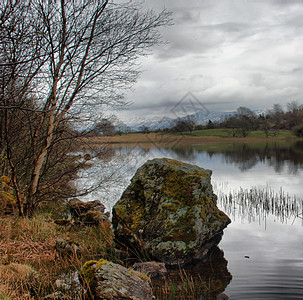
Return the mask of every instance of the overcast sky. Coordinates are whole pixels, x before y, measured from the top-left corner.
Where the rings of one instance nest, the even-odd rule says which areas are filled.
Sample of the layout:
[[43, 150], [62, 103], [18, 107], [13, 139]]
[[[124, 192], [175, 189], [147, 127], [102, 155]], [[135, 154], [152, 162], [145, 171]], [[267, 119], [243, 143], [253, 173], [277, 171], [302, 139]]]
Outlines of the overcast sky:
[[153, 8], [158, 11], [164, 8], [173, 12], [173, 26], [162, 29], [163, 37], [168, 43], [154, 48], [151, 56], [142, 59], [142, 73], [137, 83], [128, 94], [126, 99], [132, 103], [125, 115], [138, 116], [168, 114], [175, 105], [190, 91], [209, 111], [234, 111], [240, 106], [263, 110], [269, 108], [275, 103], [280, 103], [284, 108], [289, 101], [297, 101], [303, 104], [303, 0], [159, 0], [138, 0], [146, 8]]

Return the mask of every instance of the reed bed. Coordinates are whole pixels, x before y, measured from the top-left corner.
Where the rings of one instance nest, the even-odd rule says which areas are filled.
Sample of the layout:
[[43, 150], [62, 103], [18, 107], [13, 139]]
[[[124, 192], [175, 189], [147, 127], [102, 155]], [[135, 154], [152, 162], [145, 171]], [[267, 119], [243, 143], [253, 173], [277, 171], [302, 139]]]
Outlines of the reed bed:
[[170, 276], [164, 279], [161, 284], [153, 286], [153, 290], [157, 300], [182, 299], [214, 299], [212, 292], [211, 282], [205, 282], [201, 277], [197, 276], [199, 278], [194, 278], [191, 274], [187, 273], [184, 269], [180, 269], [176, 274], [171, 273]]
[[270, 215], [274, 216], [282, 223], [293, 223], [297, 219], [302, 219], [302, 226], [303, 224], [303, 199], [293, 196], [292, 196], [285, 192], [280, 188], [278, 192], [268, 187], [261, 189], [253, 186], [251, 189], [245, 189], [241, 188], [225, 194], [223, 192], [218, 194], [218, 204], [231, 218], [236, 219], [247, 220], [250, 222], [262, 222]]

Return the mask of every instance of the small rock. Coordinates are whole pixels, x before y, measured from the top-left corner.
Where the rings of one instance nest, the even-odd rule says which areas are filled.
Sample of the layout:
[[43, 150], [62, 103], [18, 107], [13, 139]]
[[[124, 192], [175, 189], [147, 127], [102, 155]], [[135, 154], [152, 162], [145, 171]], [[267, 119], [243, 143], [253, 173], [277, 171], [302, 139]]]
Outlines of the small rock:
[[104, 214], [105, 212], [105, 206], [98, 200], [86, 202], [84, 202], [76, 198], [74, 198], [69, 201], [70, 211], [72, 215], [74, 218], [78, 218], [81, 214], [87, 213], [89, 211], [100, 211], [100, 213]]
[[62, 292], [57, 291], [42, 298], [42, 300], [72, 300], [72, 298], [63, 294]]
[[218, 300], [222, 300], [229, 299], [229, 295], [228, 297], [225, 293], [222, 293], [218, 295], [216, 299]]
[[110, 223], [109, 217], [108, 214], [101, 213], [100, 211], [88, 211], [88, 212], [81, 214], [79, 217], [80, 222], [81, 222], [86, 226], [98, 226], [104, 222]]
[[96, 300], [107, 299], [141, 300], [149, 300], [153, 299], [153, 295], [152, 290], [148, 282], [149, 278], [144, 274], [135, 271], [131, 269], [127, 269], [120, 265], [102, 259], [98, 261], [89, 261], [84, 264], [80, 276], [80, 280], [85, 287], [87, 287], [91, 294], [91, 297]]
[[83, 252], [83, 250], [81, 246], [77, 243], [70, 241], [68, 241], [63, 239], [59, 239], [56, 241], [55, 248], [61, 256], [65, 257], [68, 256], [68, 257], [81, 256]]
[[136, 263], [133, 265], [133, 269], [140, 272], [146, 273], [151, 279], [164, 276], [167, 274], [167, 270], [164, 263], [154, 262], [156, 261], [153, 261], [149, 262]]
[[64, 291], [68, 294], [74, 299], [81, 299], [82, 292], [84, 292], [83, 288], [79, 280], [78, 272], [77, 271], [70, 274], [63, 274], [60, 276], [58, 278], [55, 282], [56, 286], [59, 290]]

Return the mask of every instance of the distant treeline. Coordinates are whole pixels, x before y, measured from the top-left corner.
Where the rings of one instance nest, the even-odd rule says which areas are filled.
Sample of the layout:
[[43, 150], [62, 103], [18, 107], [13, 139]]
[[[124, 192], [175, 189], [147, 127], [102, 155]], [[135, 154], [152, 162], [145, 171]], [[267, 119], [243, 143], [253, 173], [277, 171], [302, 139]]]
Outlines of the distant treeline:
[[[237, 110], [237, 114], [227, 118], [224, 121], [216, 123], [213, 126], [218, 126], [218, 128], [229, 128], [232, 130], [233, 136], [247, 136], [250, 131], [255, 130], [260, 130], [264, 131], [267, 138], [270, 134], [276, 136], [279, 130], [292, 130], [294, 134], [298, 136], [302, 136], [303, 132], [303, 105], [300, 105], [296, 102], [292, 102], [287, 105], [287, 111], [284, 111], [280, 104], [274, 104], [272, 108], [265, 113], [257, 115], [249, 109], [245, 107], [239, 107]], [[206, 126], [212, 126], [211, 123]]]
[[[299, 105], [296, 101], [288, 103], [286, 112], [280, 104], [274, 104], [272, 108], [265, 113], [257, 114], [247, 107], [239, 107], [235, 114], [227, 117], [223, 120], [216, 122], [209, 120], [208, 124], [196, 124], [194, 120], [190, 117], [177, 119], [171, 127], [157, 130], [158, 131], [173, 133], [182, 133], [186, 132], [191, 133], [196, 130], [223, 128], [229, 129], [233, 137], [246, 137], [251, 131], [258, 130], [264, 131], [266, 137], [272, 136], [276, 136], [280, 130], [291, 130], [296, 136], [303, 137], [303, 105]], [[151, 130], [146, 126], [141, 126], [140, 131], [144, 133], [149, 133]]]

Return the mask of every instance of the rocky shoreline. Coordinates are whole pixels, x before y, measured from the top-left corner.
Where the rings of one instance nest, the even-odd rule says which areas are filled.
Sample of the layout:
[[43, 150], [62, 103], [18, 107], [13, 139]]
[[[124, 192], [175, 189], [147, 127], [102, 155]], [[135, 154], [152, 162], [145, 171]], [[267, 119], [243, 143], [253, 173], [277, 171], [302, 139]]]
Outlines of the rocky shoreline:
[[[87, 296], [94, 299], [154, 299], [152, 287], [152, 281], [156, 282], [160, 278], [166, 278], [168, 274], [167, 269], [171, 271], [181, 267], [189, 270], [201, 264], [206, 263], [211, 253], [221, 253], [216, 246], [220, 241], [225, 227], [230, 223], [230, 219], [216, 207], [216, 196], [213, 191], [210, 179], [211, 171], [192, 165], [164, 158], [149, 161], [139, 168], [121, 198], [113, 208], [112, 227], [115, 238], [116, 254], [123, 261], [135, 261], [130, 269], [105, 259], [86, 261], [78, 275], [78, 284], [84, 289]], [[69, 203], [71, 218], [54, 220], [56, 224], [67, 227], [72, 230], [80, 226], [99, 226], [104, 222], [110, 223], [110, 214], [105, 212], [105, 206], [99, 201], [83, 202], [78, 199], [72, 199]], [[81, 256], [81, 245], [71, 241], [57, 240], [56, 247], [59, 255], [72, 257]], [[227, 270], [224, 257], [220, 254], [218, 259], [224, 267], [224, 282], [230, 282], [231, 276]], [[223, 283], [219, 292], [223, 291], [225, 287]], [[50, 300], [52, 295], [43, 298]], [[58, 299], [67, 299], [54, 295]]]

